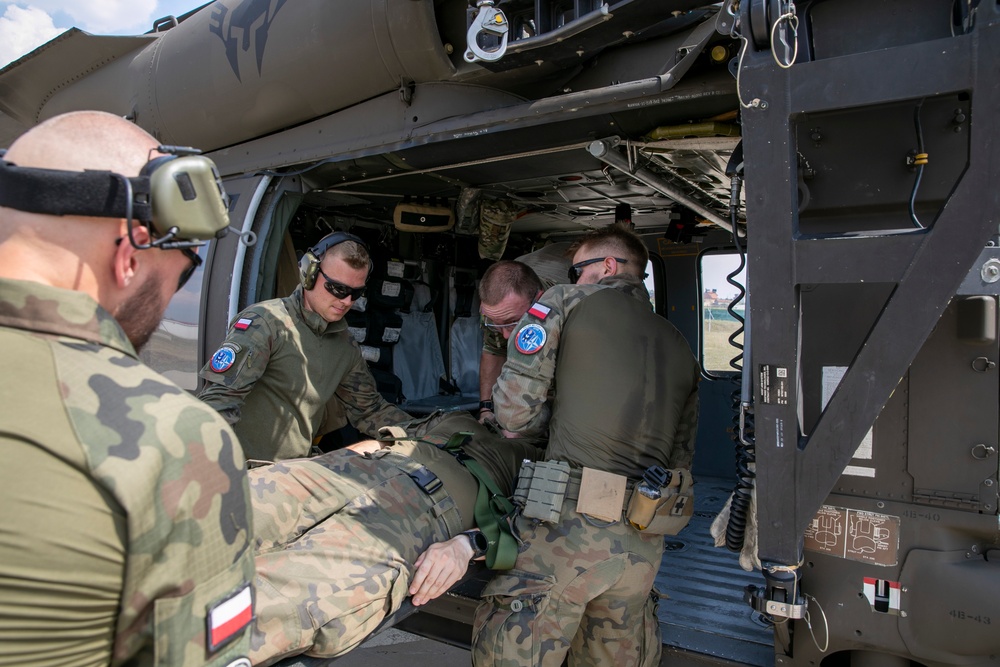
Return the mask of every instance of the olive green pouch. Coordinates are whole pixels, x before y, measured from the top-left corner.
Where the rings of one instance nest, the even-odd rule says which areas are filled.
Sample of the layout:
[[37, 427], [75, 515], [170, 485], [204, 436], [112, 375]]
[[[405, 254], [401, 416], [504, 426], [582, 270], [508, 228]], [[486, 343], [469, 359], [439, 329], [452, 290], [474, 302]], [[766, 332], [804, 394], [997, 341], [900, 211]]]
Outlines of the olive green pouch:
[[525, 517], [553, 523], [559, 520], [569, 478], [569, 464], [559, 461], [537, 462], [524, 461], [519, 474], [517, 488], [514, 495], [514, 501], [523, 506], [521, 514]]

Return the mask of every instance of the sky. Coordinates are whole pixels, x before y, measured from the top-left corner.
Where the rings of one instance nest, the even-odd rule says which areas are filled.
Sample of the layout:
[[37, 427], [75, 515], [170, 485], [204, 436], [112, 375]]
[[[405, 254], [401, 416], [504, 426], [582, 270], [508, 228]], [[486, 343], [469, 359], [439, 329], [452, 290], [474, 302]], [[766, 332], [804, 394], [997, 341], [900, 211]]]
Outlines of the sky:
[[[739, 266], [739, 259], [737, 255], [728, 253], [717, 255], [706, 255], [702, 258], [701, 267], [703, 288], [708, 289], [715, 289], [720, 298], [733, 298], [737, 296], [738, 290], [726, 280], [726, 276]], [[746, 275], [745, 267], [743, 273], [734, 278], [745, 286]]]
[[0, 0], [0, 67], [5, 66], [72, 27], [94, 34], [105, 35], [136, 35], [149, 31], [156, 19], [171, 15], [178, 16], [204, 4], [206, 0]]

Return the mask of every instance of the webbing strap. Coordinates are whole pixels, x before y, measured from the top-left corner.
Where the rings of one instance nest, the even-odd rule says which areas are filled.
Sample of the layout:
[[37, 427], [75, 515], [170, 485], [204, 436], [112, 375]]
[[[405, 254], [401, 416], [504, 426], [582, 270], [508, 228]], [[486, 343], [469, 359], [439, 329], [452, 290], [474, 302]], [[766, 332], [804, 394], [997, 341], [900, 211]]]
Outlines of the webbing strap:
[[488, 568], [495, 570], [508, 570], [514, 566], [518, 552], [517, 542], [512, 534], [508, 519], [513, 513], [514, 507], [510, 500], [501, 493], [496, 484], [476, 460], [464, 454], [462, 448], [473, 434], [466, 432], [454, 433], [442, 448], [456, 455], [456, 457], [478, 481], [478, 491], [474, 511], [477, 527], [486, 536], [488, 544], [485, 562]]
[[[455, 432], [445, 443], [431, 437], [418, 439], [450, 453], [477, 479], [478, 485], [477, 497], [474, 508], [474, 517], [477, 526], [487, 539], [488, 544], [485, 562], [488, 568], [495, 570], [509, 570], [514, 566], [518, 552], [517, 540], [513, 536], [508, 519], [514, 513], [514, 506], [510, 500], [502, 494], [494, 481], [478, 462], [465, 454], [462, 448], [472, 437], [472, 432]], [[381, 428], [379, 442], [392, 442], [406, 439], [404, 431], [403, 436]]]
[[423, 465], [407, 457], [390, 450], [382, 450], [375, 455], [406, 473], [421, 490], [429, 496], [434, 504], [432, 510], [435, 516], [444, 519], [449, 536], [457, 535], [462, 529], [461, 521], [457, 508], [439, 479]]

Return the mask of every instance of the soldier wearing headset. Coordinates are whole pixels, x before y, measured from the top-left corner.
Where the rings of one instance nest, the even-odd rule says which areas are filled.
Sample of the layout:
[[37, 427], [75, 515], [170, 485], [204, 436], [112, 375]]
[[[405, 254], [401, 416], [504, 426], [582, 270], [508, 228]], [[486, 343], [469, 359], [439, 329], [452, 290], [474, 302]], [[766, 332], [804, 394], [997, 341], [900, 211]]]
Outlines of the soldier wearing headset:
[[5, 459], [0, 476], [0, 665], [248, 665], [249, 625], [253, 615], [253, 540], [244, 459], [231, 428], [213, 411], [140, 361], [137, 353], [158, 324], [168, 302], [201, 262], [194, 249], [228, 228], [227, 202], [213, 164], [190, 149], [163, 146], [135, 125], [108, 113], [85, 111], [56, 116], [17, 138], [0, 163], [0, 445]]
[[335, 232], [324, 237], [304, 255], [300, 263], [301, 284], [290, 296], [254, 304], [235, 317], [224, 342], [199, 374], [207, 382], [198, 397], [219, 411], [235, 429], [248, 460], [273, 461], [309, 456], [315, 438], [321, 436], [328, 402], [333, 399], [360, 432], [376, 435], [378, 427], [409, 421], [413, 418], [383, 399], [358, 347], [347, 330], [346, 313], [363, 294], [371, 263], [364, 241], [346, 232]]

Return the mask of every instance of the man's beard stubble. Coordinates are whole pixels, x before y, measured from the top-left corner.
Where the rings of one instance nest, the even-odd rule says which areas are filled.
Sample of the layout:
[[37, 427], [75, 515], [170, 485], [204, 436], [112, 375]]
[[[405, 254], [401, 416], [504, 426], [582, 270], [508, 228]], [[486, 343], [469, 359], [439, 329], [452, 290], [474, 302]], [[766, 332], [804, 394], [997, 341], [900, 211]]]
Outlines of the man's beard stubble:
[[140, 351], [149, 340], [161, 321], [166, 304], [161, 303], [159, 283], [160, 276], [155, 274], [145, 280], [135, 293], [123, 302], [113, 315], [118, 322], [136, 351]]

